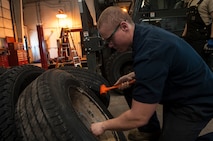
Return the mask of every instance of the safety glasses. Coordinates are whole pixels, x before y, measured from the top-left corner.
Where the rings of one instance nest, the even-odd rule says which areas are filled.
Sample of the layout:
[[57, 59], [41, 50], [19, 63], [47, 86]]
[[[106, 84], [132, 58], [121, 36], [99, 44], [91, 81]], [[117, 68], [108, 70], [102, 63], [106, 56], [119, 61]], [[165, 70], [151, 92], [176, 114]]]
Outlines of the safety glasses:
[[120, 26], [120, 22], [116, 27], [115, 29], [110, 36], [106, 39], [105, 40], [106, 43], [110, 43], [114, 35], [117, 31]]

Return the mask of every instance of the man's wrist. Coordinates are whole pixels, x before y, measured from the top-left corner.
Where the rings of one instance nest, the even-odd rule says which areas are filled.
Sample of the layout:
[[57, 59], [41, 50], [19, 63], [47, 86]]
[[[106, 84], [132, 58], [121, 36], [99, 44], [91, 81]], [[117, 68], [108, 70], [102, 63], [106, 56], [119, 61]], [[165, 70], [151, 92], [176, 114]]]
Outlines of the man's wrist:
[[105, 131], [106, 130], [105, 127], [104, 122], [102, 122], [101, 125], [102, 130]]

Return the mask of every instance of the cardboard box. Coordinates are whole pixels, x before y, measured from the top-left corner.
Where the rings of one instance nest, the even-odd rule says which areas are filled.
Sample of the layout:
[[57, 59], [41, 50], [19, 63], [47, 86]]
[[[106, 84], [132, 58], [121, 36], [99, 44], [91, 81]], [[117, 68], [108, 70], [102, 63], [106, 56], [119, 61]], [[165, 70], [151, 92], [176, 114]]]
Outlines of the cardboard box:
[[8, 49], [11, 50], [23, 50], [23, 45], [24, 44], [15, 42], [13, 43], [8, 43]]
[[7, 36], [5, 37], [6, 43], [11, 43], [15, 42], [15, 38], [13, 37], [9, 37]]

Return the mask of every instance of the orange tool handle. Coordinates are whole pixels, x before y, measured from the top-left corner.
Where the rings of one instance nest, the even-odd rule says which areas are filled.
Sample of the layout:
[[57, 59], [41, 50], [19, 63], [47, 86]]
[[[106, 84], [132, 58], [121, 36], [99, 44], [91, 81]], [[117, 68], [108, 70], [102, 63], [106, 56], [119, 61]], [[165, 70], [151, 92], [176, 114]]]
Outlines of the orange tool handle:
[[[122, 86], [122, 82], [121, 84], [114, 85], [110, 87], [105, 86], [107, 85], [102, 84], [100, 87], [100, 94], [102, 95], [107, 93], [107, 91], [118, 88]], [[137, 80], [134, 79], [127, 82], [130, 84], [132, 84]]]
[[[114, 85], [109, 88], [113, 89], [118, 88], [122, 86], [122, 83], [119, 84], [115, 85]], [[135, 81], [137, 80], [133, 79], [129, 81], [128, 80], [129, 85], [135, 83]]]

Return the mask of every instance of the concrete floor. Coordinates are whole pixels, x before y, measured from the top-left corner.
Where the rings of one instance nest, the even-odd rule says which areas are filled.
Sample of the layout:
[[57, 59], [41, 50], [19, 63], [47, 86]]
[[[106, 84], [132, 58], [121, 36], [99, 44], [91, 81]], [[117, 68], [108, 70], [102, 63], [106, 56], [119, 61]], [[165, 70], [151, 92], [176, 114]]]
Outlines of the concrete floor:
[[[122, 95], [116, 94], [111, 94], [110, 103], [110, 104], [108, 108], [108, 109], [114, 117], [117, 117], [118, 116], [125, 111], [129, 109], [129, 108], [126, 102], [124, 97]], [[205, 133], [213, 132], [213, 118], [211, 121], [203, 130], [200, 135], [207, 134]], [[157, 109], [157, 111], [158, 117], [161, 123], [162, 126], [162, 105], [159, 105]], [[125, 136], [127, 137], [127, 136], [129, 132], [130, 131], [124, 131]], [[137, 130], [135, 129], [134, 129], [132, 130]]]

